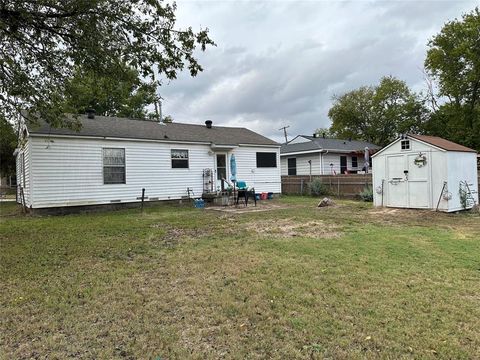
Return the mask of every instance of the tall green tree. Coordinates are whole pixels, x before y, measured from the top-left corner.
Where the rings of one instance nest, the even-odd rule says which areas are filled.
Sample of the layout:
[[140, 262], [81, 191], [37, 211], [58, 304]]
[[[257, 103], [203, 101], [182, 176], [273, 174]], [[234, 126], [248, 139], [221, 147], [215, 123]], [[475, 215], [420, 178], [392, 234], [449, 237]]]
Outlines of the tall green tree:
[[115, 80], [121, 76], [124, 64], [138, 71], [146, 83], [151, 82], [155, 71], [159, 74], [155, 82], [159, 83], [164, 79], [175, 79], [178, 72], [186, 68], [193, 77], [202, 69], [195, 56], [195, 49], [205, 50], [208, 45], [215, 45], [208, 35], [208, 29], [200, 29], [197, 33], [190, 28], [177, 28], [176, 23], [176, 5], [159, 0], [139, 0], [133, 1], [112, 0], [0, 0], [0, 114], [8, 118], [26, 108], [32, 114], [38, 114], [55, 127], [61, 123], [66, 86], [74, 76], [76, 67], [80, 67], [93, 76]]
[[324, 136], [327, 138], [332, 138], [336, 136], [336, 134], [330, 129], [332, 128], [317, 128], [314, 133], [320, 136]]
[[408, 132], [417, 132], [422, 129], [428, 114], [424, 101], [419, 95], [411, 91], [404, 81], [389, 76], [382, 78], [377, 86], [364, 86], [339, 96], [335, 96], [333, 105], [328, 114], [332, 121], [331, 132], [342, 138], [351, 138], [368, 141], [384, 147], [400, 134]]
[[108, 77], [98, 77], [92, 72], [78, 68], [73, 78], [66, 84], [65, 93], [65, 112], [76, 114], [77, 113], [85, 113], [87, 109], [94, 109], [97, 114], [107, 116], [115, 116], [137, 118], [144, 118], [148, 115], [146, 107], [154, 103], [157, 98], [155, 84], [146, 84], [141, 81], [139, 77], [138, 71], [125, 65], [119, 75], [115, 80]]
[[427, 124], [426, 129], [429, 133], [449, 138], [449, 139], [480, 150], [480, 12], [477, 7], [472, 12], [463, 15], [461, 19], [456, 19], [445, 24], [439, 33], [430, 40], [425, 63], [426, 71], [436, 85], [437, 93], [432, 95], [437, 99], [433, 102], [435, 108], [435, 112]]
[[11, 175], [15, 173], [15, 158], [13, 154], [16, 147], [17, 141], [17, 137], [14, 130], [13, 125], [7, 121], [4, 117], [0, 116], [0, 176], [7, 176]]

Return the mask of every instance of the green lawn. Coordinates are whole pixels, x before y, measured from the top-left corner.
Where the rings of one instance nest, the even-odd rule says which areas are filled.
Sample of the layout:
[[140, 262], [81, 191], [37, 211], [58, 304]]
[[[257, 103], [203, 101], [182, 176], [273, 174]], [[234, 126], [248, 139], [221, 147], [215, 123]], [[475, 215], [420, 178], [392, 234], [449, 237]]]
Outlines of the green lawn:
[[23, 217], [11, 202], [0, 206], [0, 359], [42, 358], [135, 359], [235, 358], [394, 359], [457, 359], [478, 358], [480, 351], [480, 218], [478, 214], [446, 214], [421, 211], [379, 210], [361, 202], [341, 201], [336, 208], [316, 209], [317, 199], [288, 197], [274, 201], [279, 207], [270, 211], [238, 214], [164, 205], [150, 208], [143, 214], [136, 210], [56, 217]]

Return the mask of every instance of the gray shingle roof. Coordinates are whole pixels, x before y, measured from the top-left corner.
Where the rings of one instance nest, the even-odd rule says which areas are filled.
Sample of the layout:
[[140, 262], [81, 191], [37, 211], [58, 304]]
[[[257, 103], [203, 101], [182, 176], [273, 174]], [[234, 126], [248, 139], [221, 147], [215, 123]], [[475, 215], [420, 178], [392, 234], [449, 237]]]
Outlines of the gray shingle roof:
[[311, 141], [300, 143], [289, 143], [281, 145], [281, 153], [291, 153], [309, 151], [315, 150], [344, 151], [363, 151], [367, 147], [371, 150], [377, 150], [381, 148], [374, 144], [363, 141], [353, 140], [350, 141], [341, 139], [325, 138], [321, 137], [319, 138], [315, 138], [311, 136], [305, 136], [301, 136]]
[[41, 120], [36, 124], [27, 125], [29, 133], [34, 134], [68, 135], [77, 136], [108, 137], [136, 139], [158, 140], [188, 142], [205, 142], [220, 145], [237, 145], [241, 144], [264, 145], [274, 145], [281, 146], [278, 143], [248, 129], [243, 128], [216, 126], [214, 125], [209, 129], [204, 125], [177, 123], [169, 123], [162, 125], [155, 121], [112, 117], [97, 116], [93, 119], [89, 119], [86, 115], [81, 115], [77, 117], [81, 125], [81, 128], [78, 132], [74, 130], [66, 128], [53, 128]]

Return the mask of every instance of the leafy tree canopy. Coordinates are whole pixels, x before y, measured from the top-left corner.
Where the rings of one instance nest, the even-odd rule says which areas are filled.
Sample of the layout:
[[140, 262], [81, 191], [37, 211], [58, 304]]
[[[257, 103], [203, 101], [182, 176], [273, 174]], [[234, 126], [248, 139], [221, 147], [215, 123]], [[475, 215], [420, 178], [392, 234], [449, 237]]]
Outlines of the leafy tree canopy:
[[438, 92], [438, 100], [434, 102], [435, 112], [428, 123], [426, 128], [429, 133], [445, 137], [468, 146], [480, 149], [480, 12], [478, 8], [460, 18], [446, 23], [440, 32], [430, 40], [425, 65], [428, 74], [435, 81]]
[[389, 76], [382, 78], [378, 86], [364, 86], [340, 96], [335, 96], [333, 105], [328, 114], [332, 121], [331, 132], [341, 138], [350, 138], [368, 141], [384, 147], [400, 134], [407, 132], [419, 132], [428, 116], [428, 111], [419, 95], [411, 91], [404, 81]]
[[13, 155], [17, 142], [17, 137], [13, 128], [12, 124], [7, 121], [4, 117], [0, 116], [0, 176], [6, 176], [11, 175], [15, 173], [15, 158]]
[[174, 120], [172, 116], [170, 115], [165, 116], [162, 120], [165, 123], [173, 123]]
[[176, 5], [157, 0], [140, 0], [134, 1], [112, 0], [0, 0], [0, 114], [8, 118], [23, 109], [39, 115], [54, 126], [59, 126], [65, 100], [66, 86], [75, 75], [75, 69], [80, 66], [85, 73], [114, 81], [122, 76], [124, 64], [134, 69], [148, 82], [156, 68], [161, 78], [175, 79], [178, 71], [187, 68], [193, 77], [202, 69], [194, 55], [195, 49], [205, 50], [208, 45], [214, 45], [205, 28], [195, 33], [191, 28], [182, 29], [176, 28]]
[[113, 79], [107, 76], [97, 77], [92, 71], [84, 71], [79, 67], [73, 77], [66, 85], [65, 90], [65, 98], [64, 111], [67, 113], [85, 113], [87, 109], [94, 109], [97, 114], [107, 116], [115, 116], [135, 118], [144, 118], [148, 116], [146, 108], [148, 105], [153, 104], [156, 99], [156, 85], [151, 83], [147, 84], [140, 81], [138, 71], [125, 65], [117, 78]]

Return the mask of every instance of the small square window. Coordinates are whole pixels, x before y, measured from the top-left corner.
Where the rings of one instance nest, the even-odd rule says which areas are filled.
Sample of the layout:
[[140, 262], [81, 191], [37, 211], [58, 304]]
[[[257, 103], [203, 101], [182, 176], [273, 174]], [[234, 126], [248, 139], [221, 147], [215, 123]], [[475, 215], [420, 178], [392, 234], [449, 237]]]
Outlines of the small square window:
[[409, 140], [401, 140], [401, 150], [410, 150], [410, 144]]
[[189, 168], [189, 155], [188, 150], [175, 149], [171, 149], [171, 164], [172, 168]]

